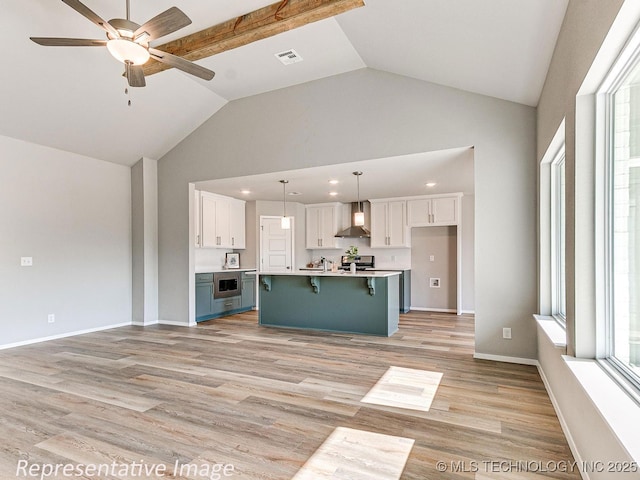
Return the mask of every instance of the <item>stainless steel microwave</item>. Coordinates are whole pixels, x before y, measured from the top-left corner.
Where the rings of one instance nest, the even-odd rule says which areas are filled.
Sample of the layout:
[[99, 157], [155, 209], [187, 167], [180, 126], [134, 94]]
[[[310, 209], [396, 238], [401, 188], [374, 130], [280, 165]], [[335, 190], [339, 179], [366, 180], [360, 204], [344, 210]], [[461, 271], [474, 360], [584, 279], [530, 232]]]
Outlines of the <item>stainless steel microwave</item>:
[[241, 295], [241, 272], [218, 272], [213, 274], [214, 286], [214, 298], [224, 298], [237, 296]]

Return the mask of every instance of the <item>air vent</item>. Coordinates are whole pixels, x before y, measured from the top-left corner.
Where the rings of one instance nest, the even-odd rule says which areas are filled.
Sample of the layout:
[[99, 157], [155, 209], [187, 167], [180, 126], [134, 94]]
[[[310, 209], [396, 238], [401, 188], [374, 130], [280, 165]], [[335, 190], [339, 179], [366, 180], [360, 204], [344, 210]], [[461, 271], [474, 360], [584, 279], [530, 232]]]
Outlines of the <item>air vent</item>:
[[302, 61], [303, 59], [295, 50], [291, 49], [274, 55], [285, 65], [288, 65]]

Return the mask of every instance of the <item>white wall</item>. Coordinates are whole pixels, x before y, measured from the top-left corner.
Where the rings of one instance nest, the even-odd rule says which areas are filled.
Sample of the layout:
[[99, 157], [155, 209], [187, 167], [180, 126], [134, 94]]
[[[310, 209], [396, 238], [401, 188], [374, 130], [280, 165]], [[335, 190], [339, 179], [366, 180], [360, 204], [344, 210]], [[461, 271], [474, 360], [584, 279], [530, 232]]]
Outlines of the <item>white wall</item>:
[[[476, 349], [478, 353], [532, 358], [536, 356], [535, 329], [530, 315], [536, 310], [535, 215], [536, 202], [535, 187], [535, 109], [525, 106], [370, 69], [356, 71], [230, 102], [159, 161], [160, 263], [160, 318], [187, 324], [189, 300], [188, 182], [280, 171], [474, 145], [475, 191]], [[502, 340], [502, 326], [512, 326], [514, 340]]]
[[[132, 314], [131, 285], [131, 168], [0, 136], [0, 346], [131, 322]], [[33, 256], [33, 267], [20, 267], [21, 256]], [[55, 323], [48, 324], [47, 314], [55, 314]]]

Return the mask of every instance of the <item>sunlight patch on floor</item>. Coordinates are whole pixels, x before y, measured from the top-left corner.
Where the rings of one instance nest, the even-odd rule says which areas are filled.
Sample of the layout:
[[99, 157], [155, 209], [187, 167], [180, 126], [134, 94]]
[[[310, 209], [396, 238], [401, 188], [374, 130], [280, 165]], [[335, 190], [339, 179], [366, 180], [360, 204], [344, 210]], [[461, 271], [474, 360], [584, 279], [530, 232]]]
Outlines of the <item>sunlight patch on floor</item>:
[[329, 478], [335, 480], [398, 480], [401, 476], [414, 443], [413, 439], [393, 436], [341, 427], [337, 427], [332, 433], [291, 480], [313, 480]]
[[391, 366], [383, 376], [363, 398], [360, 402], [378, 405], [424, 411], [429, 411], [442, 377], [442, 373], [422, 370]]

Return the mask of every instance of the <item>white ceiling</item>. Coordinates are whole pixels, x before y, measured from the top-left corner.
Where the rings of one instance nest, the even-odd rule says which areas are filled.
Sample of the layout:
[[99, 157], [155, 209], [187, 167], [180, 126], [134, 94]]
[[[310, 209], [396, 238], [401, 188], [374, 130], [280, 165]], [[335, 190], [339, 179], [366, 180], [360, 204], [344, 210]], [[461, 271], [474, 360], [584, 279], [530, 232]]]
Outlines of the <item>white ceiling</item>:
[[[326, 20], [297, 29], [197, 62], [217, 72], [212, 82], [203, 82], [172, 69], [149, 77], [145, 89], [132, 89], [132, 107], [128, 107], [121, 65], [101, 47], [40, 47], [29, 40], [29, 36], [104, 38], [102, 30], [60, 1], [44, 0], [3, 1], [0, 19], [0, 47], [4, 68], [0, 69], [0, 134], [130, 166], [143, 156], [158, 159], [229, 101], [365, 67], [374, 68], [533, 106], [537, 104], [568, 0], [366, 0], [366, 6]], [[271, 0], [131, 0], [131, 17], [140, 24], [171, 6], [179, 6], [193, 21], [192, 25], [160, 40], [157, 44], [194, 32], [275, 2]], [[124, 17], [125, 0], [83, 0], [86, 5], [105, 19]], [[293, 47], [305, 61], [284, 67], [273, 55]]]
[[[474, 194], [474, 156], [472, 147], [465, 147], [440, 151], [332, 165], [273, 173], [217, 180], [196, 183], [197, 189], [211, 192], [246, 200], [261, 200], [282, 201], [284, 192], [280, 179], [290, 181], [286, 186], [287, 200], [305, 204], [333, 202], [349, 203], [357, 201], [357, 180], [352, 172], [361, 170], [360, 183], [360, 200], [458, 192]], [[329, 184], [330, 180], [338, 180], [337, 185]], [[434, 187], [427, 187], [426, 183], [436, 183]], [[329, 194], [332, 191], [337, 193], [336, 197]], [[250, 193], [241, 193], [246, 189]]]

